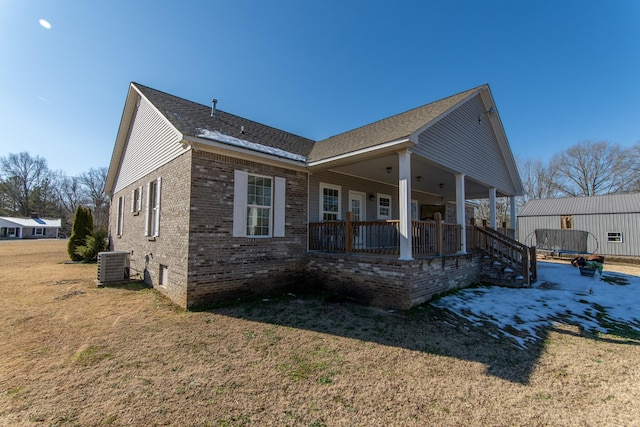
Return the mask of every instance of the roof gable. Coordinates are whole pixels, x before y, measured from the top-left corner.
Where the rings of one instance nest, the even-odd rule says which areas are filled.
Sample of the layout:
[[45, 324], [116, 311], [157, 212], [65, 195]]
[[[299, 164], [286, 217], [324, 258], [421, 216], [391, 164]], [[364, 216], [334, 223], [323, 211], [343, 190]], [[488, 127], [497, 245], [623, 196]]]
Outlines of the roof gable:
[[522, 209], [518, 217], [543, 216], [576, 215], [630, 213], [640, 213], [640, 193], [626, 193], [624, 194], [614, 194], [591, 196], [555, 198], [551, 199], [540, 199], [530, 200]]
[[486, 87], [486, 84], [457, 94], [372, 123], [358, 128], [320, 141], [315, 144], [309, 159], [312, 162], [361, 150], [390, 142], [409, 138], [413, 134], [422, 131], [429, 125]]

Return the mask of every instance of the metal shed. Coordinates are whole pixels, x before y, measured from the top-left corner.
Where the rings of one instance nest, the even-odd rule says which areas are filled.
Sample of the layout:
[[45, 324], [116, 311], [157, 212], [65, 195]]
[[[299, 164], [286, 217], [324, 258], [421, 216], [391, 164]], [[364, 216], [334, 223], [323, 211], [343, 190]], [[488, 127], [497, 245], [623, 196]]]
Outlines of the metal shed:
[[603, 255], [640, 256], [640, 193], [627, 193], [592, 196], [531, 200], [522, 209], [517, 218], [518, 240], [527, 245], [537, 245], [536, 238], [536, 230], [576, 230], [588, 232], [590, 236], [587, 242], [587, 252], [591, 253], [596, 252]]

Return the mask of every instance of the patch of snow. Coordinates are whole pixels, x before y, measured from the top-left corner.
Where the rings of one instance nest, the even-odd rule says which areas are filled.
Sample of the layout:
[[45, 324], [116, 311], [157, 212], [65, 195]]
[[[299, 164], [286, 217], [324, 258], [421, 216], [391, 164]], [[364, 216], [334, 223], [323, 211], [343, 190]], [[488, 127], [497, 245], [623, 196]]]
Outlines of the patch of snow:
[[230, 136], [217, 131], [215, 131], [199, 128], [197, 137], [216, 141], [239, 147], [272, 155], [283, 158], [302, 162], [306, 161], [306, 157], [277, 148], [271, 147], [261, 144], [248, 141]]
[[[640, 332], [640, 277], [616, 273], [617, 277], [623, 276], [630, 284], [623, 286], [608, 283], [597, 277], [589, 277], [581, 276], [578, 269], [565, 264], [538, 262], [538, 281], [529, 288], [512, 289], [492, 286], [482, 288], [466, 289], [433, 302], [434, 306], [449, 310], [466, 319], [475, 325], [481, 325], [485, 322], [494, 323], [500, 330], [503, 335], [514, 340], [523, 348], [529, 343], [539, 339], [538, 332], [558, 321], [581, 325], [584, 329], [602, 332], [608, 332], [597, 318], [598, 306], [604, 308], [603, 318], [607, 321], [623, 323]], [[507, 328], [512, 331], [518, 331], [520, 336], [507, 332]]]

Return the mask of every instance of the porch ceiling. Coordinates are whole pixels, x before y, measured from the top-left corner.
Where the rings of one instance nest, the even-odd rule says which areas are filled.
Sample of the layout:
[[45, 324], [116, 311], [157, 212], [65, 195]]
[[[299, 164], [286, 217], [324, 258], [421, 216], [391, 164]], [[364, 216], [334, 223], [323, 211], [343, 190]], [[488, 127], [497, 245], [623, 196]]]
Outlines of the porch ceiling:
[[[440, 197], [445, 201], [455, 200], [455, 173], [447, 170], [415, 155], [411, 159], [412, 190]], [[329, 171], [398, 187], [398, 155], [394, 154], [368, 159], [361, 161], [327, 168]], [[475, 181], [469, 177], [465, 177], [465, 199], [481, 199], [489, 197], [489, 187]], [[497, 197], [507, 196], [498, 191]], [[387, 172], [387, 167], [391, 167], [391, 172]], [[417, 180], [418, 175], [421, 181]]]

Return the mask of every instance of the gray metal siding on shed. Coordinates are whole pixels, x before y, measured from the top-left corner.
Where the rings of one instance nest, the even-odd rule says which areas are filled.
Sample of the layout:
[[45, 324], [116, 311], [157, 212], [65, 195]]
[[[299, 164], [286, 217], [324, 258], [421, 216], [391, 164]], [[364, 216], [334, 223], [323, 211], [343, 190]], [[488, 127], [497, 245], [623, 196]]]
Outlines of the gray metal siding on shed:
[[[419, 135], [419, 144], [411, 150], [442, 165], [453, 171], [464, 174], [480, 182], [506, 192], [513, 195], [516, 191], [510, 177], [506, 163], [491, 127], [490, 120], [485, 111], [480, 95], [473, 98], [456, 109]], [[481, 118], [480, 124], [477, 117]]]
[[122, 160], [115, 185], [115, 192], [119, 191], [146, 175], [152, 172], [184, 152], [184, 150], [179, 143], [181, 139], [181, 135], [159, 115], [150, 103], [143, 98], [139, 98], [140, 102], [134, 114], [130, 132], [126, 143]]
[[[588, 240], [588, 252], [595, 252], [605, 255], [634, 256], [640, 256], [640, 213], [616, 214], [572, 215], [573, 229], [587, 231], [592, 234]], [[518, 240], [527, 245], [536, 245], [534, 233], [536, 229], [560, 229], [561, 215], [541, 216], [518, 217]], [[608, 242], [608, 232], [622, 232], [622, 243], [614, 242]]]
[[621, 194], [612, 194], [591, 196], [554, 198], [546, 199], [536, 199], [528, 201], [518, 215], [522, 217], [529, 216], [538, 216], [580, 214], [590, 215], [597, 214], [626, 213], [640, 213], [640, 193], [623, 193]]

